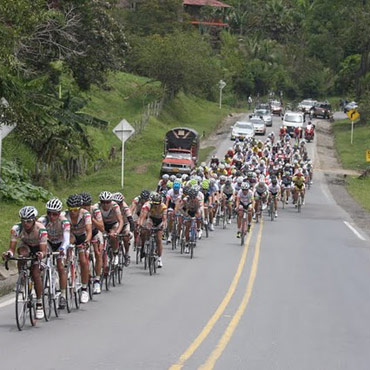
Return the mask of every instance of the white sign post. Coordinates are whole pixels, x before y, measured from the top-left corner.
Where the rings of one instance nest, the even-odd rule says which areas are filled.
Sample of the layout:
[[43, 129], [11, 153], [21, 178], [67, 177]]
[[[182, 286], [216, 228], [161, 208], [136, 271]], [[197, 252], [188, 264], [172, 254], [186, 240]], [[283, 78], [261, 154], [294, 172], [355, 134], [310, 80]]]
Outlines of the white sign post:
[[[2, 139], [6, 137], [16, 126], [16, 124], [9, 125], [3, 124], [4, 115], [2, 114], [0, 118], [0, 179], [1, 177], [1, 168], [2, 148]], [[0, 100], [0, 105], [4, 108], [6, 109], [9, 108], [9, 104], [6, 99], [2, 97]]]
[[124, 144], [127, 139], [135, 132], [135, 129], [124, 119], [113, 129], [113, 133], [121, 140], [122, 144], [122, 154], [121, 161], [122, 159], [121, 168], [121, 187], [123, 190], [124, 182]]
[[226, 85], [226, 83], [222, 80], [220, 80], [219, 83], [220, 94], [219, 105], [219, 109], [221, 109], [222, 105], [222, 91]]

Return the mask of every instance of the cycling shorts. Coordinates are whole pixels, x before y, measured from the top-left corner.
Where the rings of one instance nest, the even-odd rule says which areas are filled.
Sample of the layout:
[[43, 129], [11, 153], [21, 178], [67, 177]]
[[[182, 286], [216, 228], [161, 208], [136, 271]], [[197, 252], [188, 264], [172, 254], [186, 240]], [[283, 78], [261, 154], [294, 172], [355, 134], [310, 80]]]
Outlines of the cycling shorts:
[[117, 229], [119, 224], [117, 223], [108, 224], [104, 223], [104, 227], [106, 232], [108, 232], [113, 229]]

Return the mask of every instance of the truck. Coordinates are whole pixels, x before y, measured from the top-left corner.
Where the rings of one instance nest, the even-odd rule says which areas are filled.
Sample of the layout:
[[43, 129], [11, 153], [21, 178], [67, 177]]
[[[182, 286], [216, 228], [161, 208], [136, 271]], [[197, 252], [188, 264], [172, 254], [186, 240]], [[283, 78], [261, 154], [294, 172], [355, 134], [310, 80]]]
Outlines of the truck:
[[161, 176], [164, 174], [190, 174], [192, 170], [196, 167], [198, 159], [200, 142], [198, 133], [193, 129], [185, 127], [176, 127], [167, 132], [164, 139], [164, 150], [161, 168]]

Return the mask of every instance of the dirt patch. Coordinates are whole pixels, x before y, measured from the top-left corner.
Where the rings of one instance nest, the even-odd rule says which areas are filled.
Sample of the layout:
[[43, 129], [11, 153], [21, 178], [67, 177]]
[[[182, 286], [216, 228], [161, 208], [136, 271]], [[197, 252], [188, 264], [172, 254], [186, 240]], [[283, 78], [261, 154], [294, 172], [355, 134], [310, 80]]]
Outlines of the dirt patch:
[[316, 129], [317, 139], [316, 146], [317, 154], [315, 164], [315, 169], [323, 172], [331, 193], [339, 206], [346, 210], [357, 225], [369, 234], [370, 234], [370, 213], [363, 209], [353, 198], [347, 191], [346, 186], [346, 176], [359, 176], [360, 172], [353, 170], [343, 169], [338, 157], [335, 147], [334, 138], [332, 130], [332, 124], [325, 120], [321, 120]]
[[142, 165], [135, 168], [135, 173], [142, 174], [146, 173], [147, 171], [147, 165]]

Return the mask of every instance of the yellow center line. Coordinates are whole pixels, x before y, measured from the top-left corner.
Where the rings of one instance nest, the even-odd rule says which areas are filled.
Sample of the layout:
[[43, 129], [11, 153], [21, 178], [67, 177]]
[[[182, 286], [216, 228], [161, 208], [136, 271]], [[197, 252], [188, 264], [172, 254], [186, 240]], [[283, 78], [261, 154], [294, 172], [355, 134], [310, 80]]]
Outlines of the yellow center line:
[[260, 247], [262, 235], [263, 223], [263, 219], [261, 219], [261, 223], [256, 243], [255, 251], [254, 255], [250, 274], [248, 282], [245, 293], [242, 300], [236, 312], [221, 338], [213, 351], [208, 358], [205, 363], [201, 365], [200, 370], [210, 370], [214, 368], [216, 362], [223, 352], [231, 338], [246, 308], [249, 302], [257, 272], [260, 251]]
[[215, 312], [205, 326], [201, 332], [180, 357], [178, 361], [170, 367], [170, 370], [177, 370], [182, 369], [184, 364], [193, 354], [201, 344], [206, 338], [220, 317], [223, 313], [231, 299], [235, 291], [237, 286], [245, 264], [248, 249], [253, 231], [254, 225], [252, 225], [251, 230], [249, 234], [245, 243], [242, 255], [235, 275], [227, 293]]

